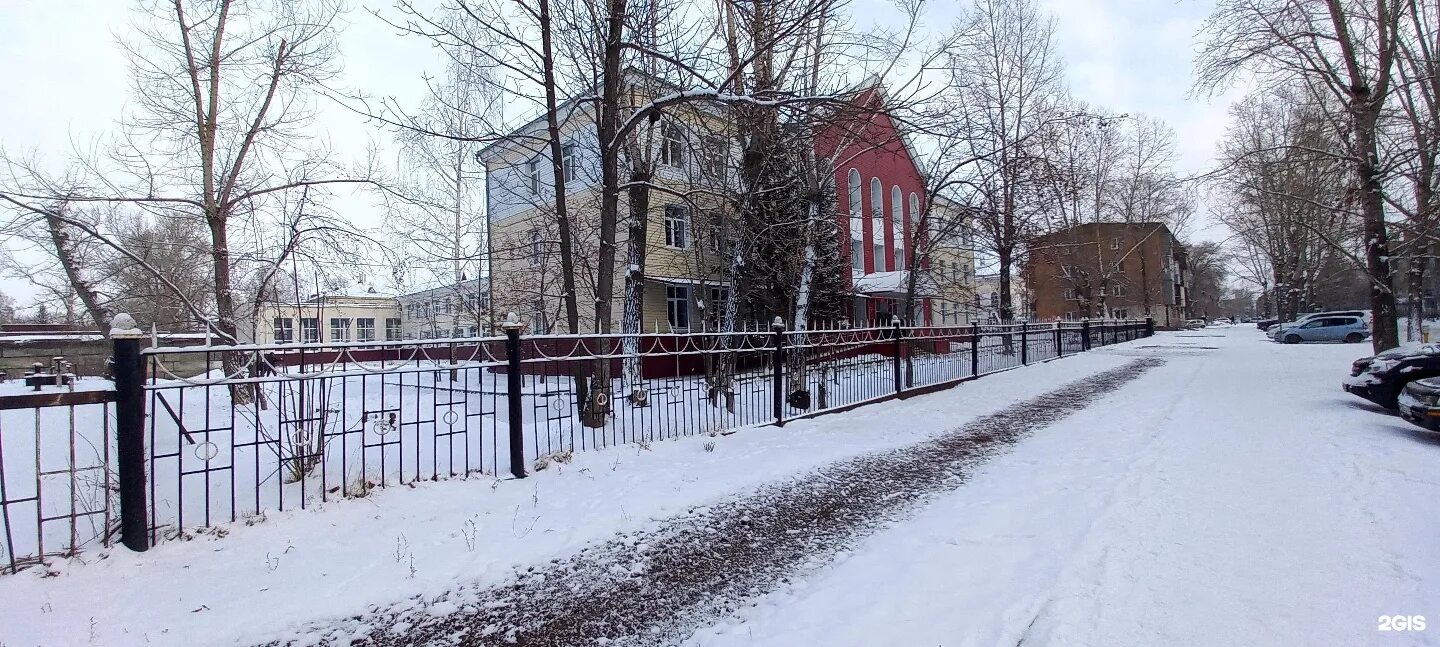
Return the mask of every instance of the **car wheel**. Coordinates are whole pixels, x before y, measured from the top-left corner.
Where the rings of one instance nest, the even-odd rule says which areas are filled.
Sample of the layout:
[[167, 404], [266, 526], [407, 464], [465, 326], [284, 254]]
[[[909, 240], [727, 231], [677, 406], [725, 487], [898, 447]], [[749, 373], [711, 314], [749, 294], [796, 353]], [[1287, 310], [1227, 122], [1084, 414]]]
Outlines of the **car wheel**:
[[1287, 334], [1284, 339], [1284, 342], [1288, 344], [1297, 344], [1301, 342], [1301, 337], [1295, 334]]
[[1346, 343], [1358, 343], [1363, 341], [1363, 336], [1359, 333], [1350, 333], [1345, 336], [1344, 341]]

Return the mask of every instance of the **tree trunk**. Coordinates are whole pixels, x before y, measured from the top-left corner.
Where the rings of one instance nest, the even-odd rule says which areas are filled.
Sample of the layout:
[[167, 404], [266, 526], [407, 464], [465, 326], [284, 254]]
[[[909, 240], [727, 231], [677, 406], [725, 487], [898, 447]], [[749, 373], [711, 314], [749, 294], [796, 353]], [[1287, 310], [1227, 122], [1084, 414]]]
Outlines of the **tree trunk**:
[[[601, 159], [601, 191], [599, 244], [594, 308], [596, 334], [607, 335], [611, 333], [619, 201], [619, 157], [621, 148], [616, 140], [619, 131], [622, 82], [621, 54], [627, 7], [627, 0], [609, 0], [602, 72], [602, 92], [598, 103], [599, 113], [597, 136]], [[610, 365], [608, 360], [597, 360], [594, 366], [589, 392], [581, 418], [584, 425], [593, 428], [603, 427], [610, 411], [609, 397], [599, 398], [598, 394], [608, 395], [610, 391]]]
[[69, 284], [80, 299], [92, 321], [104, 336], [109, 334], [111, 314], [109, 309], [100, 304], [100, 297], [94, 286], [84, 276], [75, 255], [74, 243], [64, 224], [57, 215], [47, 211], [45, 219], [55, 251]]
[[648, 185], [652, 175], [642, 162], [637, 161], [638, 168], [632, 171], [630, 179], [627, 236], [627, 250], [622, 321], [622, 345], [625, 380], [630, 390], [630, 399], [633, 406], [643, 406], [648, 400], [642, 395], [643, 381], [639, 342], [642, 325], [643, 299], [645, 284], [645, 263], [647, 252], [647, 241], [650, 189]]

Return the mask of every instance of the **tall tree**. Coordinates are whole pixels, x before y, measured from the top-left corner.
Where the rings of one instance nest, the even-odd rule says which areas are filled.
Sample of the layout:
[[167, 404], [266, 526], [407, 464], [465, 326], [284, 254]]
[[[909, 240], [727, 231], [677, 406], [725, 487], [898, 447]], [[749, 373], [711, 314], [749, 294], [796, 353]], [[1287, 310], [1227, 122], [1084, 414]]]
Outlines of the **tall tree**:
[[1350, 187], [1343, 201], [1328, 207], [1356, 212], [1362, 225], [1364, 267], [1372, 284], [1370, 301], [1374, 322], [1373, 346], [1377, 352], [1398, 345], [1396, 296], [1393, 287], [1390, 234], [1386, 216], [1386, 188], [1389, 165], [1381, 156], [1381, 119], [1393, 98], [1402, 27], [1412, 9], [1406, 0], [1221, 0], [1203, 27], [1209, 39], [1200, 55], [1196, 84], [1199, 88], [1211, 90], [1228, 85], [1238, 74], [1248, 71], [1275, 81], [1294, 81], [1314, 98], [1313, 104], [1323, 109], [1328, 128], [1339, 137]]

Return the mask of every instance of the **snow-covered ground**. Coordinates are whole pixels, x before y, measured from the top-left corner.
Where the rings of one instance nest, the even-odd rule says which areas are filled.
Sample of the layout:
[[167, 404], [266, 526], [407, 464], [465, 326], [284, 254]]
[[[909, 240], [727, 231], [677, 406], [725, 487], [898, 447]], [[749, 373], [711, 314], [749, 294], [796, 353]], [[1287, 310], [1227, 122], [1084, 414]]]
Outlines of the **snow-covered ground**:
[[667, 518], [842, 459], [912, 443], [1138, 357], [1164, 357], [1166, 363], [1089, 407], [1026, 438], [910, 518], [873, 535], [835, 560], [689, 638], [694, 645], [1049, 644], [1137, 645], [1202, 644], [1414, 644], [1440, 630], [1402, 635], [1376, 633], [1380, 615], [1432, 615], [1440, 620], [1440, 545], [1432, 535], [1440, 500], [1440, 438], [1376, 411], [1338, 389], [1350, 361], [1368, 351], [1365, 345], [1274, 345], [1250, 325], [1162, 335], [993, 376], [938, 393], [786, 425], [583, 452], [524, 481], [475, 479], [426, 483], [323, 504], [321, 509], [270, 514], [264, 523], [221, 525], [218, 531], [137, 555], [120, 548], [0, 578], [0, 645], [209, 645], [295, 638], [296, 627], [475, 584], [504, 583], [523, 570], [620, 534], [653, 528]]
[[1440, 544], [1434, 533], [1440, 513], [1440, 435], [1427, 433], [1338, 390], [1350, 360], [1368, 353], [1368, 345], [1273, 345], [1250, 325], [1156, 336], [1109, 352], [1169, 357], [1168, 363], [1102, 402], [1027, 440], [911, 520], [879, 533], [830, 567], [693, 636], [693, 645], [1301, 645], [1434, 644], [1440, 641], [1440, 627], [1401, 635], [1377, 631], [1380, 615], [1423, 615], [1440, 622]]

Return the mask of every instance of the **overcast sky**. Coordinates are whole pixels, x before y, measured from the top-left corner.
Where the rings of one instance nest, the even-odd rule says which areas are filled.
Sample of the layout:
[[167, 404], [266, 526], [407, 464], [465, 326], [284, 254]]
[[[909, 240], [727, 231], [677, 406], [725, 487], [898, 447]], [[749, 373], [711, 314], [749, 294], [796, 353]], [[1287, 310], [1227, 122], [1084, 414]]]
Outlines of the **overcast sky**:
[[[33, 149], [46, 159], [60, 160], [72, 144], [102, 136], [125, 107], [129, 90], [125, 63], [115, 37], [128, 28], [133, 4], [127, 0], [4, 0], [0, 2], [0, 132], [0, 145], [13, 152]], [[1059, 51], [1064, 56], [1070, 89], [1077, 97], [1122, 113], [1145, 113], [1162, 119], [1176, 129], [1182, 173], [1198, 173], [1212, 165], [1215, 145], [1225, 126], [1228, 98], [1196, 99], [1189, 96], [1196, 33], [1212, 6], [1212, 0], [1043, 0], [1057, 18]], [[389, 3], [355, 0], [342, 39], [346, 84], [413, 102], [423, 94], [422, 74], [441, 69], [435, 51], [422, 42], [398, 36], [366, 10], [389, 10]], [[370, 141], [387, 142], [389, 136], [366, 127], [359, 118], [339, 108], [324, 109], [322, 126], [338, 151], [359, 156]], [[857, 27], [894, 14], [882, 0], [853, 0], [852, 9]], [[959, 0], [935, 0], [929, 24], [938, 30], [950, 25], [963, 2]], [[24, 305], [35, 291], [19, 280], [3, 279], [0, 288]], [[363, 202], [355, 202], [353, 219], [368, 226], [377, 226], [383, 215]], [[1193, 238], [1219, 240], [1225, 233], [1202, 215]]]

